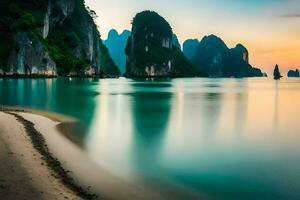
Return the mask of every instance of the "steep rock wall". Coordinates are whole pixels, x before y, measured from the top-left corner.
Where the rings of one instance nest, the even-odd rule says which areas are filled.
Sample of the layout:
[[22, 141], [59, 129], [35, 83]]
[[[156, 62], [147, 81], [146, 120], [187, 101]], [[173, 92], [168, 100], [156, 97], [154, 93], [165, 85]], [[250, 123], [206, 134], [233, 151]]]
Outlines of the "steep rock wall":
[[172, 28], [166, 20], [155, 12], [151, 11], [144, 11], [137, 14], [133, 20], [132, 27], [131, 36], [128, 38], [126, 50], [126, 76], [133, 77], [151, 77], [196, 76], [198, 75], [189, 61], [185, 57], [179, 48], [175, 45], [173, 45], [173, 35]]
[[[0, 9], [7, 9], [8, 13], [3, 13], [3, 23], [13, 21], [12, 25], [5, 27], [2, 32], [0, 28], [0, 36], [6, 37], [12, 41], [13, 45], [0, 53], [7, 52], [7, 60], [0, 63], [0, 67], [2, 71], [8, 74], [47, 74], [55, 75], [58, 73], [62, 75], [100, 75], [109, 74], [118, 75], [118, 71], [101, 40], [99, 33], [89, 10], [86, 9], [83, 0], [42, 0], [38, 1], [32, 0], [28, 0], [25, 2], [12, 2], [8, 0], [2, 0], [6, 2], [0, 3]], [[13, 20], [11, 16], [15, 16]]]
[[44, 48], [40, 41], [31, 39], [26, 32], [18, 32], [14, 37], [15, 42], [17, 47], [11, 51], [8, 60], [9, 71], [6, 72], [9, 74], [39, 74], [53, 76], [57, 75], [56, 72], [56, 65], [54, 61], [50, 57], [48, 53]]

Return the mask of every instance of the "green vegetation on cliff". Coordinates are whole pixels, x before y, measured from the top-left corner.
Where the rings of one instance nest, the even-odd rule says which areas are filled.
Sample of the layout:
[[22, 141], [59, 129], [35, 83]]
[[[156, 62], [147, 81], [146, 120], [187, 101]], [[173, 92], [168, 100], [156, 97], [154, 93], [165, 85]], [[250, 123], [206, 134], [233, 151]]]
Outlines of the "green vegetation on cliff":
[[8, 70], [7, 61], [11, 49], [16, 47], [14, 44], [14, 39], [13, 37], [15, 33], [20, 31], [24, 31], [28, 32], [32, 36], [38, 36], [37, 31], [38, 33], [37, 27], [42, 24], [39, 24], [40, 21], [37, 21], [33, 14], [39, 15], [39, 11], [34, 13], [30, 11], [33, 9], [36, 10], [42, 9], [41, 4], [46, 2], [42, 0], [39, 3], [29, 6], [27, 1], [17, 1], [19, 2], [8, 0], [0, 0], [0, 40], [2, 45], [0, 45], [0, 68], [4, 70]]
[[[139, 13], [134, 17], [132, 25], [132, 36], [128, 40], [128, 44], [134, 43], [134, 49], [133, 49], [135, 56], [137, 66], [145, 66], [153, 63], [157, 64], [161, 64], [172, 58], [172, 51], [168, 48], [161, 46], [161, 40], [164, 38], [168, 39], [172, 37], [172, 31], [171, 27], [167, 21], [163, 17], [159, 16], [156, 12], [150, 11], [145, 11], [140, 13]], [[150, 51], [144, 51], [147, 46]], [[126, 51], [128, 53], [129, 50], [127, 48]]]
[[[161, 16], [157, 13], [153, 11], [147, 11], [149, 10], [138, 13], [134, 18], [132, 24], [133, 27], [141, 29], [145, 32], [147, 32], [151, 31], [156, 34], [156, 37], [167, 37], [171, 35], [172, 37], [172, 29], [169, 23]], [[134, 29], [133, 32], [135, 31]]]
[[[94, 12], [86, 9], [84, 0], [29, 0], [16, 1], [6, 0], [0, 1], [0, 40], [6, 43], [0, 47], [0, 66], [5, 71], [9, 70], [8, 58], [12, 51], [19, 52], [20, 47], [16, 38], [17, 33], [23, 33], [31, 42], [28, 46], [32, 44], [41, 43], [43, 50], [49, 54], [50, 58], [54, 61], [57, 68], [57, 73], [61, 75], [67, 75], [71, 72], [78, 74], [84, 74], [84, 71], [91, 67], [95, 68], [95, 73], [99, 74], [102, 73], [110, 75], [118, 75], [119, 73], [106, 48], [102, 43], [98, 30], [93, 20]], [[45, 37], [43, 37], [43, 29], [49, 28]], [[49, 15], [47, 23], [45, 20], [46, 15]]]
[[171, 26], [166, 20], [154, 11], [143, 11], [135, 16], [132, 23], [132, 28], [131, 35], [128, 39], [127, 46], [125, 51], [127, 56], [126, 73], [127, 76], [138, 77], [157, 77], [161, 76], [166, 77], [183, 77], [202, 76], [203, 74], [197, 71], [190, 62], [183, 54], [178, 45], [174, 44], [174, 38]]

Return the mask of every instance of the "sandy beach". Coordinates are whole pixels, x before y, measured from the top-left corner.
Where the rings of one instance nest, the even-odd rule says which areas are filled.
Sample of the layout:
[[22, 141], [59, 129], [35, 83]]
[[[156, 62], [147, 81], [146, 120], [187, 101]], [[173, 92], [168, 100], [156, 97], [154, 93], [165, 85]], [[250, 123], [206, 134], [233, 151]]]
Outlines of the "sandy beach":
[[1, 161], [0, 170], [0, 199], [12, 200], [25, 199], [43, 199], [47, 200], [58, 199], [83, 199], [82, 195], [78, 195], [78, 191], [64, 183], [64, 181], [54, 169], [50, 167], [46, 157], [37, 150], [37, 146], [33, 145], [32, 140], [28, 134], [26, 129], [22, 123], [14, 116], [8, 113], [0, 112], [0, 163]]
[[0, 166], [0, 199], [16, 200], [21, 199], [80, 199], [123, 199], [127, 200], [136, 199], [164, 199], [161, 195], [152, 192], [140, 185], [130, 183], [102, 168], [91, 160], [88, 157], [78, 146], [75, 141], [68, 140], [68, 136], [59, 132], [59, 126], [65, 123], [70, 123], [71, 119], [67, 119], [59, 116], [54, 116], [49, 113], [43, 113], [25, 110], [13, 109], [0, 111], [0, 160], [2, 164]]

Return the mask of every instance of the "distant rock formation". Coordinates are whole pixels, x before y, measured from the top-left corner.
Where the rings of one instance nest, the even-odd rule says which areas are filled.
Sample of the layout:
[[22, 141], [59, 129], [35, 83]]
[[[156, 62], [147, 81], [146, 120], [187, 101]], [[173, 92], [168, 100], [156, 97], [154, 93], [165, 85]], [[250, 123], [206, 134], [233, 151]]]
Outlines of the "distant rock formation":
[[294, 70], [289, 70], [288, 75], [288, 77], [300, 77], [300, 74], [298, 69]]
[[228, 55], [229, 50], [226, 45], [220, 38], [213, 35], [209, 35], [211, 36], [205, 36], [200, 42], [195, 53], [195, 54], [192, 59], [192, 63], [193, 63], [200, 69], [204, 70], [211, 77], [223, 77], [223, 70], [226, 59]]
[[186, 40], [183, 44], [183, 52], [186, 57], [190, 60], [192, 60], [195, 55], [197, 49], [199, 44], [199, 41], [196, 39], [190, 39]]
[[268, 77], [268, 74], [265, 72], [263, 72], [263, 77]]
[[274, 79], [277, 80], [281, 79], [282, 77], [281, 73], [280, 72], [279, 67], [276, 63], [276, 65], [274, 69], [274, 73], [273, 76], [274, 74]]
[[117, 75], [119, 72], [102, 42], [97, 27], [94, 22], [94, 18], [96, 17], [96, 13], [88, 8], [86, 8], [83, 0], [54, 0], [48, 1], [26, 0], [26, 2], [20, 1], [2, 0], [0, 4], [0, 37], [2, 41], [5, 40], [7, 45], [1, 45], [0, 50], [0, 67], [4, 74], [21, 75], [27, 74], [48, 75], [98, 75], [102, 74], [106, 76]]
[[151, 11], [144, 11], [137, 14], [133, 19], [131, 35], [128, 39], [127, 43], [126, 52], [127, 59], [126, 66], [126, 76], [131, 77], [176, 77], [199, 76], [203, 74], [197, 71], [196, 71], [191, 63], [184, 55], [178, 47], [178, 45], [173, 45], [175, 37], [173, 35], [172, 28], [166, 20], [155, 12]]
[[127, 30], [125, 30], [120, 34], [114, 29], [113, 29], [109, 32], [107, 40], [104, 41], [104, 45], [108, 48], [110, 54], [115, 63], [118, 67], [122, 75], [123, 74], [124, 74], [126, 70], [126, 59], [125, 50], [127, 42], [127, 40], [131, 34], [131, 32]]
[[205, 72], [211, 77], [234, 77], [238, 78], [247, 77], [259, 77], [263, 76], [261, 70], [257, 68], [253, 68], [249, 63], [249, 54], [247, 49], [243, 45], [239, 44], [234, 48], [229, 49], [222, 39], [214, 35], [205, 36], [199, 43], [197, 40], [189, 40], [185, 41], [184, 46], [184, 50], [185, 54], [197, 68], [197, 69]]

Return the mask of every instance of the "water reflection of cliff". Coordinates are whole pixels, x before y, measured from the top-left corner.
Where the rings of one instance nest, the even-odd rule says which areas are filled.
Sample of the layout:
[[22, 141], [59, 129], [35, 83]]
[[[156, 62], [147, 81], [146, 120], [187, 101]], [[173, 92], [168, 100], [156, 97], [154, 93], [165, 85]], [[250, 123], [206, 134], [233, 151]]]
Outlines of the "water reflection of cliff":
[[222, 102], [221, 104], [222, 98], [222, 94], [220, 93], [205, 93], [204, 96], [204, 100], [205, 104], [203, 106], [203, 112], [202, 110], [203, 115], [201, 119], [202, 119], [204, 127], [202, 133], [204, 134], [202, 135], [210, 136], [212, 137], [218, 129], [218, 125], [220, 117], [220, 113], [222, 106]]
[[[234, 120], [235, 125], [234, 132], [237, 136], [241, 136], [243, 135], [247, 119], [248, 109], [248, 91], [244, 91], [247, 89], [243, 88], [243, 92], [238, 92], [235, 96], [235, 111], [234, 109], [235, 115], [235, 122]], [[245, 87], [244, 83], [243, 85], [242, 83], [242, 87]]]
[[60, 84], [61, 86], [57, 88], [56, 93], [56, 107], [57, 111], [61, 111], [66, 114], [75, 117], [83, 122], [87, 125], [91, 124], [95, 115], [97, 103], [97, 99], [100, 94], [101, 93], [97, 91], [97, 87], [99, 80], [87, 79], [75, 79], [70, 80], [66, 79], [62, 79]]
[[[220, 117], [222, 108], [222, 93], [219, 91], [222, 86], [218, 83], [211, 83], [202, 87], [201, 86], [188, 83], [180, 82], [174, 82], [175, 91], [175, 95], [172, 104], [172, 112], [171, 116], [170, 125], [168, 128], [168, 137], [170, 141], [169, 144], [176, 143], [184, 145], [182, 141], [188, 140], [194, 138], [195, 143], [203, 138], [210, 138], [214, 136], [218, 130]], [[198, 87], [192, 91], [194, 92], [189, 92], [193, 87]]]
[[161, 159], [161, 153], [165, 135], [169, 120], [171, 100], [172, 100], [172, 93], [169, 91], [171, 87], [171, 83], [147, 82], [145, 83], [138, 83], [132, 85], [134, 93], [131, 94], [131, 98], [133, 121], [134, 129], [133, 127], [132, 156], [133, 162], [138, 171], [148, 175], [153, 170], [159, 167]]

